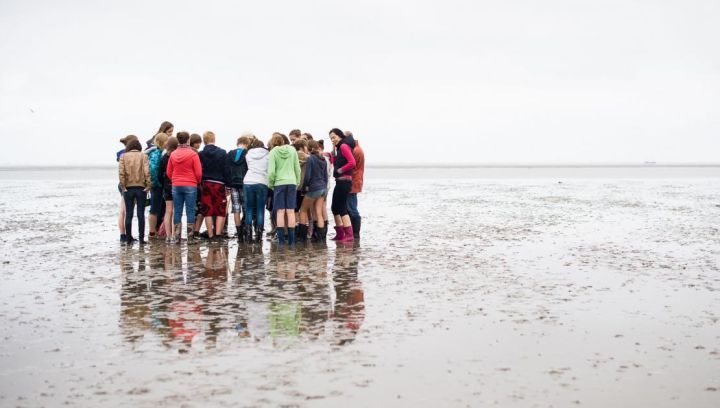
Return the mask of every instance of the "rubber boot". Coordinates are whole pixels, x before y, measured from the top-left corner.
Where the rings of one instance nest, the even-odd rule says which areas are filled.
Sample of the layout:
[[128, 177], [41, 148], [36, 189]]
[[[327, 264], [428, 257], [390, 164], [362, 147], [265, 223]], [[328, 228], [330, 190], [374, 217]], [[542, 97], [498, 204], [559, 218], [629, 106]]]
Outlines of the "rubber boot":
[[293, 247], [296, 243], [296, 228], [288, 228], [287, 231], [288, 244]]
[[353, 233], [354, 238], [359, 238], [360, 236], [361, 225], [362, 217], [351, 217], [351, 222]]
[[255, 228], [255, 238], [254, 242], [258, 243], [262, 242], [264, 230], [264, 225], [262, 224], [258, 224]]
[[244, 243], [245, 241], [245, 224], [243, 223], [239, 225], [236, 225], [237, 235], [238, 243]]
[[296, 239], [297, 237], [298, 242], [302, 243], [307, 242], [308, 225], [300, 224], [298, 224], [298, 229]]
[[182, 224], [178, 223], [179, 224], [174, 224], [174, 229], [173, 234], [174, 232], [174, 237], [175, 243], [180, 244], [181, 242], [181, 238]]
[[313, 230], [311, 238], [311, 242], [316, 242], [320, 241], [320, 233], [317, 222], [313, 222]]
[[196, 242], [196, 238], [194, 234], [194, 229], [193, 225], [190, 225], [186, 227], [187, 239], [187, 243], [189, 244], [193, 244]]
[[343, 227], [344, 233], [344, 237], [340, 240], [343, 242], [350, 242], [354, 241], [353, 231], [352, 226], [346, 226], [348, 227]]
[[338, 241], [342, 240], [344, 236], [344, 231], [343, 227], [341, 227], [335, 226], [334, 228], [336, 232], [336, 235], [330, 240]]
[[285, 228], [283, 227], [276, 227], [276, 234], [278, 242], [278, 244], [282, 246], [283, 245], [285, 244]]

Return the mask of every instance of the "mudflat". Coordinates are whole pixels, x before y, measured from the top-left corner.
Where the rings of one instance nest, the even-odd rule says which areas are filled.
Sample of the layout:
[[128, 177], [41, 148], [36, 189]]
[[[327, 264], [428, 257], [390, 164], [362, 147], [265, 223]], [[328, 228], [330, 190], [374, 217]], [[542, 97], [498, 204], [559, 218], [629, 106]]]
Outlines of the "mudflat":
[[119, 196], [113, 169], [1, 170], [0, 223], [0, 406], [429, 406], [588, 406], [717, 407], [720, 403], [720, 177], [719, 169], [490, 169], [367, 169], [365, 188], [358, 201], [363, 218], [362, 238], [352, 244], [300, 245], [294, 249], [280, 249], [266, 240], [262, 245], [219, 244], [120, 246], [116, 227]]

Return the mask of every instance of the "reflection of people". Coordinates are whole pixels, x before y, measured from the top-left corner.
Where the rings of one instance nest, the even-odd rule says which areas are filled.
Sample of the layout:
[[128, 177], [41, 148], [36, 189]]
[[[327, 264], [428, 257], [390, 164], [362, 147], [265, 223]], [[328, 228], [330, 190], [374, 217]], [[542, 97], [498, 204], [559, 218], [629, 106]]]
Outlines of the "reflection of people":
[[338, 344], [342, 345], [353, 341], [363, 322], [365, 316], [364, 305], [364, 293], [361, 282], [358, 279], [358, 259], [353, 250], [347, 253], [341, 252], [336, 252], [336, 257], [334, 271], [334, 279], [336, 298], [335, 303], [334, 318], [337, 323], [338, 331], [336, 335]]

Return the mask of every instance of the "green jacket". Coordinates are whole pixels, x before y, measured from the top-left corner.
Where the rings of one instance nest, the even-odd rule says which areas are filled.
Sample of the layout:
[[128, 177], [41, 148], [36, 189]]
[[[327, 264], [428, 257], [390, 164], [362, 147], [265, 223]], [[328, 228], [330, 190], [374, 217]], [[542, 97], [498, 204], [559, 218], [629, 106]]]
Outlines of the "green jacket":
[[301, 172], [297, 152], [294, 147], [287, 145], [272, 148], [268, 157], [268, 186], [271, 190], [277, 185], [294, 185], [299, 188], [301, 180]]

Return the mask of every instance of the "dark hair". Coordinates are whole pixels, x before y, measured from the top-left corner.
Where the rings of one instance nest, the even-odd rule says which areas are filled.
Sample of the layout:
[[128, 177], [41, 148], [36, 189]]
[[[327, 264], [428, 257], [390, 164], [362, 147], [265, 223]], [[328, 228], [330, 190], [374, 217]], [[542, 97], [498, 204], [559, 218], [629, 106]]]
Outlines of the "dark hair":
[[177, 133], [177, 138], [179, 143], [182, 144], [186, 144], [188, 141], [190, 137], [189, 133], [185, 131], [182, 131]]
[[304, 135], [307, 139], [308, 140], [313, 140], [313, 138], [312, 134], [306, 132], [301, 135], [301, 136]]
[[321, 139], [317, 141], [317, 142], [323, 150], [324, 148], [324, 140]]
[[168, 139], [165, 145], [165, 147], [168, 153], [173, 151], [176, 150], [179, 144], [179, 141], [177, 137], [173, 136]]
[[173, 128], [174, 128], [174, 126], [171, 122], [167, 121], [163, 121], [160, 126], [158, 130], [153, 136], [152, 138], [146, 141], [147, 146], [149, 147], [153, 144], [155, 143], [155, 137], [160, 133], [166, 133], [168, 129]]
[[134, 139], [130, 141], [129, 141], [126, 146], [125, 152], [128, 152], [132, 150], [136, 150], [141, 151], [142, 147], [138, 139]]
[[286, 145], [289, 145], [291, 143], [289, 138], [287, 138], [289, 137], [283, 134], [280, 134], [282, 137], [284, 141], [285, 146]]
[[320, 143], [317, 142], [317, 141], [311, 140], [307, 142], [307, 146], [311, 154], [313, 154], [322, 159], [323, 158], [320, 149], [321, 151]]
[[343, 139], [346, 137], [343, 131], [337, 128], [332, 128], [334, 129], [330, 130], [329, 134], [334, 134], [342, 139]]
[[195, 133], [191, 134], [190, 137], [189, 145], [191, 145], [191, 146], [197, 143], [202, 143], [202, 137], [199, 135]]
[[291, 136], [301, 137], [301, 131], [298, 129], [294, 129], [289, 132], [290, 137]]
[[248, 147], [250, 148], [248, 149], [257, 148], [265, 148], [263, 141], [255, 137], [254, 136], [250, 143]]
[[298, 151], [302, 150], [303, 148], [308, 146], [307, 141], [306, 141], [302, 139], [298, 139], [293, 143], [293, 147]]

